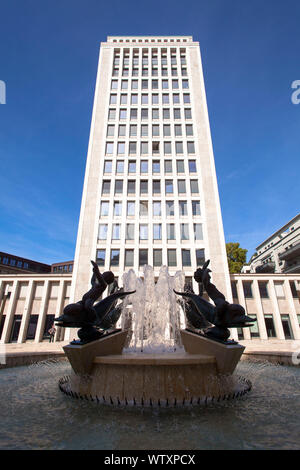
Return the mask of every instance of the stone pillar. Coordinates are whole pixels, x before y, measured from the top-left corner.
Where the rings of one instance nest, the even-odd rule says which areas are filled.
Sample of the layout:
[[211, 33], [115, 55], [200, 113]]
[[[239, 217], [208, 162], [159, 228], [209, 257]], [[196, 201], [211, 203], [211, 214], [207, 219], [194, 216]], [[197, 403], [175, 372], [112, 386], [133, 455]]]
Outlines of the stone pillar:
[[42, 299], [39, 315], [39, 316], [35, 338], [35, 343], [38, 343], [42, 341], [43, 337], [43, 329], [45, 324], [48, 302], [49, 291], [50, 283], [48, 278], [46, 281], [45, 279], [44, 285]]
[[295, 306], [293, 297], [291, 291], [290, 285], [288, 279], [284, 279], [284, 287], [286, 299], [287, 299], [289, 304], [290, 310], [289, 314], [291, 323], [291, 327], [293, 332], [293, 335], [295, 340], [299, 340], [300, 338], [300, 330], [298, 322], [297, 314]]
[[19, 286], [19, 282], [18, 280], [14, 280], [10, 299], [9, 304], [7, 315], [2, 335], [1, 343], [9, 343], [10, 338], [11, 334], [11, 330], [13, 323], [13, 319], [15, 311], [16, 305], [17, 297]]
[[253, 286], [254, 296], [257, 308], [257, 319], [260, 336], [261, 339], [268, 339], [267, 333], [264, 316], [264, 313], [261, 300], [259, 288], [257, 279], [253, 279]]
[[22, 318], [19, 336], [18, 339], [18, 343], [22, 343], [26, 342], [26, 337], [29, 320], [30, 318], [32, 301], [34, 289], [34, 282], [31, 278], [28, 283], [27, 292]]
[[[60, 282], [58, 292], [56, 308], [55, 313], [55, 318], [57, 318], [62, 314], [64, 306], [64, 301], [66, 289], [66, 282], [63, 278]], [[56, 330], [57, 330], [55, 336], [55, 341], [61, 341], [64, 337], [65, 328], [61, 327], [57, 327]]]
[[[238, 298], [239, 304], [243, 306], [247, 315], [247, 310], [246, 305], [243, 288], [242, 281], [241, 279], [237, 279], [237, 286]], [[247, 340], [251, 340], [250, 328], [243, 328], [244, 339]]]
[[270, 293], [270, 297], [272, 302], [273, 310], [273, 315], [275, 328], [278, 339], [285, 339], [285, 337], [281, 320], [280, 311], [279, 309], [277, 297], [275, 289], [274, 281], [273, 279], [269, 279]]

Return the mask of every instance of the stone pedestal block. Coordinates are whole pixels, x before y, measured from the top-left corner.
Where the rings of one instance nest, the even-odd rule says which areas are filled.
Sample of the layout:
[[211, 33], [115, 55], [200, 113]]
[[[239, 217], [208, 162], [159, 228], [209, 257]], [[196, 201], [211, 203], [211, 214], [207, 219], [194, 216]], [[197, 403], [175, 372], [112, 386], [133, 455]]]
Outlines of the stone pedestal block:
[[240, 359], [245, 347], [239, 344], [224, 344], [185, 330], [181, 330], [181, 338], [186, 352], [190, 354], [213, 356], [216, 358], [218, 373], [227, 375], [233, 373]]
[[121, 354], [127, 337], [127, 330], [108, 335], [95, 341], [93, 341], [84, 345], [74, 345], [70, 344], [63, 347], [64, 351], [70, 362], [73, 370], [75, 374], [86, 375], [90, 374], [95, 356], [104, 356], [108, 355]]

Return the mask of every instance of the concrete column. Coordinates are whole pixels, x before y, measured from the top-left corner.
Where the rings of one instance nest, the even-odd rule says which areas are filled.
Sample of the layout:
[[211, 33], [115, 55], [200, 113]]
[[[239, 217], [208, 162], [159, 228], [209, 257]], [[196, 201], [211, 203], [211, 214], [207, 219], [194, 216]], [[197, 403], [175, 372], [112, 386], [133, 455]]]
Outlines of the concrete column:
[[[240, 305], [242, 305], [246, 312], [247, 315], [246, 301], [245, 303], [244, 291], [243, 288], [242, 281], [241, 279], [237, 279], [237, 286], [238, 300]], [[243, 328], [244, 339], [247, 340], [251, 340], [250, 328]]]
[[300, 339], [300, 330], [298, 322], [297, 314], [295, 306], [293, 297], [291, 291], [289, 280], [285, 279], [284, 282], [284, 287], [286, 299], [288, 300], [289, 305], [290, 309], [289, 314], [291, 323], [291, 327], [293, 332], [294, 339], [296, 340]]
[[[55, 318], [59, 317], [63, 313], [65, 295], [66, 289], [66, 281], [62, 279], [59, 285], [57, 301], [55, 313]], [[65, 328], [61, 327], [57, 327], [57, 330], [55, 336], [55, 341], [60, 341], [64, 339], [65, 332]]]
[[268, 339], [267, 333], [264, 316], [264, 313], [261, 300], [259, 288], [257, 279], [253, 279], [252, 283], [254, 295], [255, 302], [257, 307], [257, 319], [259, 330], [261, 340], [262, 339]]
[[36, 334], [35, 338], [35, 342], [38, 343], [42, 341], [43, 335], [43, 329], [45, 324], [45, 320], [47, 309], [47, 303], [48, 301], [50, 284], [49, 279], [46, 279], [44, 285], [42, 299], [39, 315]]
[[276, 293], [275, 288], [274, 281], [273, 279], [269, 279], [269, 284], [270, 290], [269, 288], [270, 293], [270, 297], [272, 302], [273, 310], [273, 315], [275, 327], [276, 332], [278, 339], [285, 339], [285, 337], [281, 320], [280, 312]]
[[14, 280], [10, 299], [9, 304], [7, 316], [4, 327], [2, 335], [1, 343], [9, 343], [11, 333], [11, 329], [13, 324], [13, 319], [15, 311], [19, 286], [19, 282], [18, 280]]
[[31, 312], [32, 301], [34, 289], [34, 282], [31, 278], [28, 283], [27, 292], [22, 318], [20, 330], [18, 339], [18, 343], [22, 343], [26, 342], [26, 338], [27, 330]]

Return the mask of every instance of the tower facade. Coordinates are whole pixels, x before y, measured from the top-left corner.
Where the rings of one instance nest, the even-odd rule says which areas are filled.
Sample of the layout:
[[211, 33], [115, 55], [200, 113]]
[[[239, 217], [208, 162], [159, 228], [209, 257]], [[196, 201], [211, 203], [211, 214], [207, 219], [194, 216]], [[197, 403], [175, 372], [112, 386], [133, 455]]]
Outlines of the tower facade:
[[144, 264], [151, 264], [158, 275], [161, 265], [168, 265], [170, 274], [182, 269], [191, 280], [196, 267], [209, 257], [214, 281], [229, 300], [231, 293], [222, 221], [208, 116], [199, 44], [191, 36], [148, 37], [108, 37], [106, 42], [101, 44], [92, 120], [72, 281], [71, 298], [77, 302], [89, 287], [91, 272], [90, 259], [96, 260], [102, 271], [111, 269], [120, 280], [124, 272], [132, 268], [141, 275]]

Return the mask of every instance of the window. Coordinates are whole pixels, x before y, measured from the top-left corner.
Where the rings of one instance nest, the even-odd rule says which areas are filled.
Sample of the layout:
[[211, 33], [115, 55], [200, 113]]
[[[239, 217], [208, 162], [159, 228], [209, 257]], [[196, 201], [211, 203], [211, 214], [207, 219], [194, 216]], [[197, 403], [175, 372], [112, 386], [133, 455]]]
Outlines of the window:
[[125, 266], [128, 267], [134, 266], [134, 250], [132, 249], [126, 249], [125, 252]]
[[183, 89], [187, 89], [189, 88], [189, 84], [188, 80], [184, 79], [183, 81], [182, 79], [182, 87]]
[[135, 67], [132, 69], [132, 76], [138, 76], [139, 72], [139, 69]]
[[102, 195], [105, 194], [109, 194], [110, 192], [110, 181], [103, 181], [102, 190]]
[[164, 137], [167, 137], [171, 135], [170, 129], [170, 125], [168, 125], [164, 124], [163, 127], [163, 131]]
[[[172, 76], [176, 76], [178, 75], [177, 68], [173, 68], [173, 66], [171, 70], [171, 74]], [[178, 80], [175, 81], [177, 82], [177, 87], [175, 88], [178, 88]], [[173, 80], [172, 83], [173, 85], [173, 83], [175, 80]], [[174, 86], [173, 87], [174, 89]]]
[[159, 152], [159, 147], [160, 143], [158, 142], [152, 142], [152, 153], [154, 154], [158, 154]]
[[152, 109], [152, 119], [159, 119], [159, 110], [157, 109]]
[[185, 94], [184, 92], [183, 97], [184, 104], [189, 104], [190, 102], [190, 94], [186, 93]]
[[147, 154], [148, 152], [148, 142], [141, 142], [141, 154]]
[[123, 90], [128, 89], [128, 80], [122, 80], [121, 83], [121, 89]]
[[128, 104], [127, 103], [127, 94], [121, 94], [120, 103], [122, 105]]
[[165, 67], [163, 67], [162, 70], [162, 76], [167, 76], [168, 74], [168, 69]]
[[142, 89], [148, 89], [148, 80], [144, 80], [143, 78], [142, 83]]
[[147, 265], [148, 263], [148, 250], [146, 249], [140, 249], [139, 252], [139, 266]]
[[193, 216], [199, 216], [201, 215], [200, 206], [200, 201], [192, 201], [192, 212]]
[[115, 94], [111, 94], [110, 97], [110, 104], [116, 104], [117, 102], [117, 95]]
[[169, 104], [169, 94], [163, 94], [162, 96], [162, 100], [163, 104]]
[[153, 224], [153, 240], [161, 240], [162, 234], [162, 228], [161, 224]]
[[191, 192], [192, 194], [199, 193], [198, 180], [191, 180], [190, 182], [191, 188]]
[[283, 283], [281, 282], [276, 282], [275, 280], [274, 285], [277, 298], [283, 298], [285, 297]]
[[201, 240], [203, 240], [203, 237], [202, 224], [196, 223], [194, 225], [194, 236], [196, 241]]
[[189, 173], [196, 173], [197, 171], [196, 164], [196, 160], [190, 160], [188, 161], [189, 169]]
[[146, 180], [141, 180], [140, 183], [140, 194], [148, 194], [148, 181]]
[[116, 172], [117, 174], [121, 174], [124, 173], [124, 162], [123, 160], [119, 160], [118, 162], [117, 160], [117, 167]]
[[136, 183], [135, 180], [129, 180], [128, 183], [127, 194], [135, 194], [136, 192], [136, 186], [135, 188]]
[[173, 192], [173, 180], [166, 180], [165, 183], [165, 190], [166, 194], [172, 194]]
[[191, 261], [190, 250], [188, 249], [182, 249], [182, 266], [191, 266]]
[[[172, 80], [172, 89], [177, 89], [179, 88], [179, 84], [178, 80]], [[176, 70], [176, 74], [177, 76], [177, 72]], [[173, 72], [173, 69], [172, 70]]]
[[153, 174], [160, 173], [160, 161], [158, 160], [154, 160], [152, 164], [152, 170]]
[[117, 151], [118, 155], [126, 153], [125, 152], [125, 142], [119, 142], [118, 145]]
[[135, 225], [131, 223], [127, 223], [129, 224], [126, 224], [126, 240], [134, 240], [135, 230]]
[[111, 173], [112, 171], [112, 162], [111, 160], [107, 160], [106, 162], [105, 160], [104, 167], [104, 173]]
[[119, 266], [120, 249], [112, 249], [111, 252], [110, 266]]
[[158, 76], [158, 69], [156, 68], [152, 68], [152, 76]]
[[109, 113], [108, 119], [111, 120], [115, 120], [116, 116], [116, 111], [115, 109], [111, 109], [110, 108]]
[[164, 89], [168, 89], [169, 85], [168, 84], [168, 80], [162, 80], [162, 88]]
[[203, 265], [205, 261], [205, 250], [203, 249], [196, 249], [196, 261], [197, 267]]
[[273, 315], [271, 314], [265, 314], [264, 316], [267, 333], [268, 338], [272, 337], [276, 337], [276, 333], [274, 324]]
[[119, 240], [120, 238], [120, 224], [113, 224], [112, 227], [112, 240]]
[[113, 143], [111, 142], [107, 142], [106, 145], [106, 155], [109, 155], [113, 153]]
[[187, 69], [186, 68], [182, 68], [181, 71], [182, 76], [187, 76]]
[[176, 142], [175, 144], [175, 148], [176, 154], [183, 154], [183, 142]]
[[136, 154], [137, 148], [137, 143], [135, 142], [129, 142], [129, 154], [132, 155]]
[[128, 166], [128, 173], [136, 173], [136, 161], [129, 161]]
[[152, 89], [158, 89], [158, 80], [157, 79], [153, 79], [152, 82]]
[[153, 183], [153, 194], [160, 194], [161, 192], [161, 187], [160, 180], [154, 180]]
[[125, 136], [126, 134], [126, 125], [119, 125], [118, 137], [119, 136]]
[[114, 136], [114, 134], [115, 126], [113, 125], [108, 125], [107, 128], [107, 136]]
[[140, 240], [148, 240], [148, 224], [140, 224], [139, 231], [139, 236]]
[[193, 126], [191, 124], [187, 124], [186, 127], [186, 135], [189, 136], [193, 136]]
[[153, 204], [153, 216], [161, 216], [161, 202], [157, 201], [154, 201]]
[[178, 180], [178, 193], [181, 194], [185, 194], [186, 192], [186, 184], [185, 180]]
[[179, 215], [182, 216], [187, 216], [188, 214], [187, 205], [187, 201], [179, 201]]
[[172, 173], [172, 160], [165, 160], [164, 164], [165, 172], [166, 173]]
[[174, 119], [181, 119], [181, 113], [179, 108], [174, 108]]
[[123, 191], [123, 180], [116, 180], [115, 183], [115, 194], [121, 194]]
[[104, 266], [105, 264], [105, 254], [106, 250], [104, 249], [98, 249], [96, 253], [96, 262], [98, 265], [99, 266]]
[[180, 99], [179, 94], [173, 94], [173, 104], [178, 104], [180, 103]]
[[189, 240], [189, 225], [185, 223], [181, 223], [180, 226], [181, 240]]
[[114, 204], [114, 216], [121, 216], [122, 214], [122, 202], [118, 201], [115, 201]]
[[148, 120], [148, 109], [146, 108], [142, 108], [141, 111], [141, 119], [144, 120]]
[[170, 111], [167, 107], [166, 109], [163, 109], [163, 119], [166, 120], [170, 119]]
[[188, 108], [184, 110], [185, 118], [186, 119], [191, 119], [192, 117], [191, 113], [191, 109]]
[[167, 155], [171, 154], [171, 142], [164, 142], [164, 154]]
[[138, 136], [137, 135], [137, 125], [133, 124], [131, 124], [130, 127], [130, 135], [129, 133], [130, 137]]
[[131, 84], [131, 88], [132, 90], [134, 89], [138, 89], [138, 80], [132, 80]]
[[178, 160], [176, 161], [177, 173], [183, 173], [185, 172], [184, 165], [184, 161], [182, 160]]
[[100, 211], [100, 216], [108, 216], [109, 212], [109, 202], [105, 201], [103, 201], [101, 202]]
[[132, 108], [130, 111], [130, 119], [133, 120], [137, 119], [137, 110], [136, 108]]
[[169, 267], [173, 266], [177, 266], [176, 251], [176, 249], [168, 249], [167, 252], [168, 265]]
[[258, 281], [258, 283], [260, 295], [261, 298], [269, 298], [267, 284], [269, 283], [265, 281]]
[[173, 224], [167, 224], [166, 228], [167, 230], [167, 240], [175, 240], [175, 224], [171, 223]]
[[136, 94], [131, 94], [131, 104], [137, 104], [138, 102], [138, 95]]
[[162, 264], [162, 250], [160, 249], [154, 249], [153, 252], [153, 265], [156, 266], [161, 266]]
[[142, 104], [148, 104], [148, 94], [142, 94], [142, 102], [141, 100]]
[[155, 136], [159, 136], [159, 125], [155, 124], [153, 124], [152, 127], [152, 136], [157, 137]]
[[148, 173], [148, 161], [146, 160], [142, 160], [140, 164], [140, 172], [143, 173]]
[[174, 216], [174, 201], [166, 201], [166, 214], [167, 218], [169, 216]]
[[152, 94], [152, 104], [158, 104], [159, 102], [159, 95], [157, 94]]
[[133, 201], [128, 201], [127, 204], [127, 216], [134, 216], [135, 214], [135, 202]]
[[120, 120], [126, 119], [127, 117], [127, 110], [125, 109], [120, 109], [120, 113], [119, 117], [120, 115]]
[[118, 87], [118, 80], [112, 80], [111, 85], [111, 89], [117, 89]]
[[107, 233], [108, 225], [106, 224], [99, 224], [98, 239], [101, 240], [106, 240], [107, 238]]
[[148, 201], [140, 201], [139, 209], [139, 213], [140, 217], [147, 217], [148, 215]]
[[187, 148], [188, 154], [192, 154], [196, 152], [195, 151], [194, 142], [188, 142], [187, 144]]
[[182, 136], [182, 126], [180, 125], [175, 125], [175, 136]]
[[252, 281], [243, 281], [243, 286], [244, 294], [245, 298], [251, 298], [253, 297], [252, 290]]

